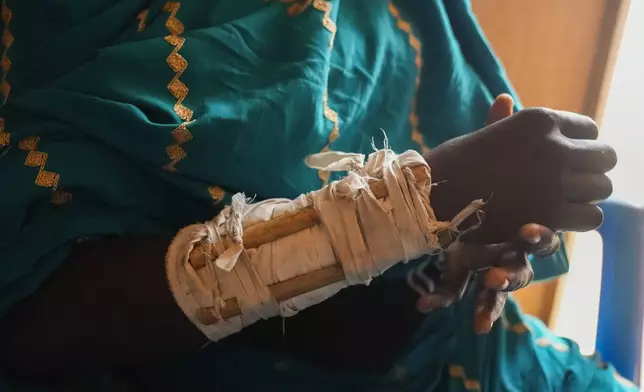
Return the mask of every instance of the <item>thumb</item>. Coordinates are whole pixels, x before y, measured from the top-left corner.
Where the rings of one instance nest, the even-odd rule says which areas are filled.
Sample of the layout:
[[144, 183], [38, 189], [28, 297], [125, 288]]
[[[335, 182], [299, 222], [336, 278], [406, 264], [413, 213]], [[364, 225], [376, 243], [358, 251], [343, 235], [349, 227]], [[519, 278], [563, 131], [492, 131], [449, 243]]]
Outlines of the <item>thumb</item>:
[[501, 94], [496, 98], [491, 107], [488, 114], [486, 125], [489, 125], [512, 115], [513, 113], [514, 102], [512, 97], [508, 94]]

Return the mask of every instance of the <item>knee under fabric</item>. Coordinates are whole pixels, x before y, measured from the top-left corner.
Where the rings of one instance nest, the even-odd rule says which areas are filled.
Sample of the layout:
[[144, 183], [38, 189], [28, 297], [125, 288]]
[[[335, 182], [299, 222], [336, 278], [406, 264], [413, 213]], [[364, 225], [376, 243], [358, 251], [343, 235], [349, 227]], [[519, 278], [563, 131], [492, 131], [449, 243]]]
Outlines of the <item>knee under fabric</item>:
[[[259, 320], [276, 316], [289, 317], [310, 306], [323, 301], [349, 285], [365, 284], [399, 262], [405, 262], [443, 249], [437, 234], [444, 231], [456, 232], [460, 223], [469, 216], [480, 211], [484, 204], [481, 200], [474, 201], [449, 222], [438, 222], [430, 205], [431, 178], [429, 167], [420, 154], [412, 150], [399, 155], [386, 148], [372, 153], [365, 162], [365, 155], [330, 152], [310, 156], [306, 161], [309, 166], [319, 170], [348, 172], [347, 176], [317, 191], [302, 195], [294, 200], [274, 199], [250, 204], [243, 194], [234, 195], [233, 202], [211, 221], [186, 227], [179, 231], [168, 249], [166, 264], [169, 286], [179, 306], [192, 322], [212, 341], [220, 340]], [[263, 243], [251, 237], [251, 227], [273, 241]], [[313, 225], [303, 225], [301, 216], [314, 214]], [[195, 263], [196, 252], [203, 259]]]

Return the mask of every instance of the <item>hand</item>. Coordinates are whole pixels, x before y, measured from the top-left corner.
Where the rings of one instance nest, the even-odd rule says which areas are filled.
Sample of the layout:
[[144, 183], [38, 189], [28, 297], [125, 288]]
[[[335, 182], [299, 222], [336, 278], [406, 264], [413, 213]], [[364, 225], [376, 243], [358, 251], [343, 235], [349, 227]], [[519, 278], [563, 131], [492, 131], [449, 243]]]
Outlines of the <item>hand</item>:
[[[553, 232], [542, 226], [534, 224], [528, 224], [521, 228], [519, 237], [513, 242], [504, 246], [500, 251], [494, 267], [480, 274], [478, 285], [478, 294], [476, 311], [474, 321], [474, 329], [476, 333], [481, 334], [489, 332], [493, 325], [501, 315], [509, 293], [525, 287], [531, 283], [534, 276], [532, 268], [527, 256], [533, 254], [538, 257], [547, 257], [553, 255], [560, 247], [559, 237]], [[486, 248], [487, 256], [480, 255], [481, 259], [493, 257], [496, 250]]]
[[409, 276], [411, 287], [421, 294], [417, 302], [417, 309], [425, 313], [438, 308], [447, 306], [461, 299], [471, 281], [476, 282], [478, 294], [474, 325], [475, 333], [482, 334], [489, 332], [496, 320], [500, 317], [509, 293], [525, 287], [532, 281], [534, 274], [528, 258], [529, 253], [541, 257], [546, 257], [555, 253], [560, 247], [559, 237], [552, 231], [540, 225], [529, 224], [522, 227], [517, 238], [506, 244], [485, 245], [458, 243], [448, 252], [444, 253], [445, 258], [442, 262], [440, 281], [436, 283], [423, 274], [422, 269]]
[[[588, 117], [571, 113], [540, 108], [524, 110], [499, 121], [494, 121], [510, 114], [513, 103], [509, 95], [501, 95], [493, 105], [490, 112], [489, 125], [478, 131], [446, 142], [425, 156], [432, 170], [432, 181], [437, 184], [432, 190], [431, 201], [439, 220], [449, 220], [474, 199], [489, 200], [484, 208], [485, 218], [481, 227], [466, 234], [462, 239], [467, 242], [488, 243], [501, 243], [512, 237], [523, 224], [538, 223], [557, 231], [589, 231], [601, 225], [603, 218], [602, 211], [593, 203], [607, 198], [612, 192], [611, 180], [604, 174], [614, 167], [617, 161], [615, 151], [609, 146], [596, 141], [598, 134], [597, 125]], [[466, 222], [461, 228], [466, 228], [471, 222]]]

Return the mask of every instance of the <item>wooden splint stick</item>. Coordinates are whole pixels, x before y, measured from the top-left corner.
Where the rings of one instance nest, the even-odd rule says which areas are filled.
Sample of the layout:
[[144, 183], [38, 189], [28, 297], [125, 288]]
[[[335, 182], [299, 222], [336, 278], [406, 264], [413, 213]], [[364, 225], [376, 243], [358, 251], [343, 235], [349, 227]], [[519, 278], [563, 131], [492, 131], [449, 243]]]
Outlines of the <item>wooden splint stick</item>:
[[[243, 241], [245, 249], [252, 249], [288, 236], [320, 224], [320, 219], [313, 207], [307, 207], [296, 212], [283, 215], [267, 221], [255, 224], [244, 229]], [[344, 280], [345, 278], [342, 267], [339, 263], [334, 265], [268, 286], [272, 295], [278, 303], [312, 291]], [[189, 261], [195, 270], [205, 266], [209, 256], [204, 250], [202, 246], [198, 245], [191, 251]], [[240, 309], [236, 299], [232, 298], [225, 301], [225, 306], [220, 309], [221, 316], [225, 319], [240, 315]], [[204, 325], [211, 325], [219, 321], [211, 308], [201, 308], [197, 316]], [[387, 197], [387, 189], [383, 180], [374, 180], [369, 185], [371, 191], [377, 199]], [[418, 166], [411, 169], [417, 182], [427, 181], [430, 177], [428, 170], [423, 166]], [[439, 237], [441, 244], [447, 246], [451, 240], [449, 233], [444, 232]], [[226, 242], [226, 237], [221, 238]]]

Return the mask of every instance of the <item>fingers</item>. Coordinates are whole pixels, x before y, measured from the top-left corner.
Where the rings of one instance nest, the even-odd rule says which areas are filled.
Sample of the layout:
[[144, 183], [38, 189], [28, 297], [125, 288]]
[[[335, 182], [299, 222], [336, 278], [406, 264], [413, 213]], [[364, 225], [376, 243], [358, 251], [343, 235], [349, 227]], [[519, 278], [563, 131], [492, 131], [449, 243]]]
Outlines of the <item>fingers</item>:
[[543, 226], [535, 224], [530, 224], [522, 227], [520, 231], [519, 238], [503, 250], [501, 256], [497, 262], [499, 266], [483, 272], [481, 280], [482, 286], [477, 305], [477, 309], [474, 320], [475, 333], [482, 334], [488, 333], [491, 329], [493, 324], [500, 316], [510, 291], [514, 291], [527, 286], [535, 277], [530, 263], [526, 256], [525, 249], [543, 254], [554, 252], [559, 246], [558, 238], [555, 233]]
[[596, 140], [598, 136], [598, 127], [594, 120], [587, 116], [569, 112], [561, 111], [554, 111], [561, 133], [565, 136], [572, 139], [581, 139]]
[[498, 291], [512, 292], [525, 287], [531, 283], [534, 277], [534, 273], [525, 253], [512, 251], [509, 256], [512, 260], [511, 265], [506, 259], [504, 266], [493, 268], [484, 272], [483, 279], [484, 287]]
[[472, 271], [478, 271], [497, 265], [503, 254], [508, 249], [509, 244], [505, 243], [485, 245], [471, 244], [462, 243], [461, 247], [463, 248], [460, 253], [459, 258], [462, 258]]
[[421, 296], [417, 299], [416, 306], [417, 310], [422, 313], [428, 313], [436, 309], [443, 308], [448, 306], [454, 302], [456, 298], [452, 296], [437, 292], [426, 295]]
[[613, 169], [617, 163], [617, 156], [615, 150], [607, 144], [603, 143], [597, 142], [598, 132], [597, 124], [589, 117], [573, 113], [559, 111], [555, 111], [554, 115], [561, 134], [565, 138], [555, 137], [557, 143], [561, 143], [566, 150], [567, 166], [573, 171], [592, 173], [605, 173]]
[[480, 293], [478, 300], [474, 321], [474, 329], [476, 334], [485, 334], [490, 331], [494, 323], [500, 316], [508, 297], [508, 293], [483, 288]]
[[[551, 227], [555, 227], [561, 231], [568, 231], [585, 232], [594, 230], [601, 226], [603, 222], [603, 212], [598, 206], [590, 204], [571, 203], [567, 203], [560, 207], [558, 212], [554, 215], [557, 222], [548, 225]], [[558, 222], [566, 222], [565, 227], [559, 227], [563, 225]]]
[[460, 261], [456, 262], [448, 260], [449, 267], [444, 270], [441, 285], [437, 292], [442, 293], [454, 300], [460, 299], [464, 293], [471, 276], [472, 272], [465, 261]]
[[471, 256], [471, 248], [464, 244], [456, 244], [449, 253], [445, 254], [446, 260], [440, 284], [431, 292], [427, 295], [421, 295], [416, 304], [418, 310], [425, 313], [438, 308], [447, 306], [452, 303], [461, 299], [468, 286], [472, 273], [469, 263]]
[[524, 247], [520, 249], [529, 254], [533, 254], [539, 257], [547, 257], [552, 255], [559, 250], [561, 243], [558, 235], [547, 227], [536, 224], [526, 224], [520, 228], [519, 237], [522, 241]]
[[585, 232], [598, 228], [603, 223], [603, 214], [600, 208], [592, 204], [607, 198], [613, 193], [612, 181], [604, 174], [614, 168], [617, 162], [617, 157], [615, 152], [610, 146], [590, 140], [563, 141], [566, 146], [565, 151], [567, 170], [563, 171], [561, 179], [561, 185], [562, 197], [565, 201], [558, 211], [554, 211], [548, 222], [542, 222], [558, 230]]
[[612, 182], [605, 174], [565, 172], [562, 176], [562, 190], [566, 201], [573, 203], [592, 203], [607, 199], [612, 194], [613, 190]]
[[573, 171], [591, 173], [605, 173], [613, 169], [617, 163], [617, 154], [613, 148], [606, 144], [594, 141], [586, 140], [577, 140], [573, 141], [564, 141], [566, 150], [566, 165]]
[[488, 333], [491, 329], [493, 324], [500, 316], [508, 297], [508, 292], [517, 290], [526, 286], [533, 280], [534, 273], [529, 262], [526, 257], [525, 253], [516, 251], [507, 251], [504, 255], [502, 262], [505, 266], [491, 269], [484, 272], [481, 280], [483, 284], [478, 299], [474, 323], [475, 333], [482, 334]]
[[524, 261], [523, 253], [533, 254], [539, 257], [547, 257], [558, 251], [560, 247], [560, 239], [558, 235], [547, 227], [537, 224], [526, 224], [520, 228], [518, 236], [512, 242], [497, 244], [485, 245], [485, 246], [461, 243], [457, 252], [452, 252], [449, 256], [450, 264], [457, 260], [459, 264], [467, 265], [471, 271], [476, 272], [482, 271], [491, 267], [500, 267], [517, 265], [521, 265]]
[[495, 100], [492, 105], [488, 114], [486, 125], [489, 125], [512, 115], [513, 111], [514, 103], [513, 98], [508, 94], [500, 94]]

